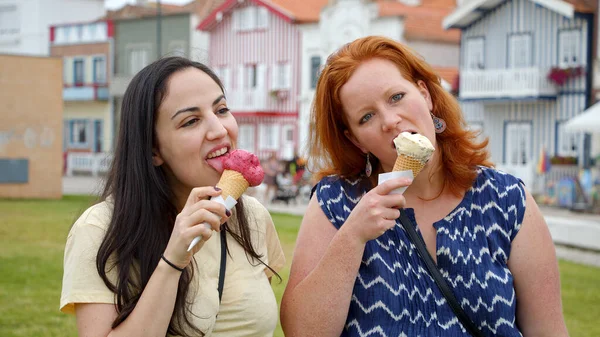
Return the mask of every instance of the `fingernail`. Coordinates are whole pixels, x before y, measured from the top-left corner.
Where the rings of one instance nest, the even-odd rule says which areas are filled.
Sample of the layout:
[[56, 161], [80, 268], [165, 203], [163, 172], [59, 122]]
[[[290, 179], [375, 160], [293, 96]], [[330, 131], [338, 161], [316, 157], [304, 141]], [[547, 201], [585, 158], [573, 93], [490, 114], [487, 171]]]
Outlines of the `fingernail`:
[[217, 191], [221, 191], [221, 188], [220, 188], [216, 186], [213, 188]]
[[227, 217], [230, 217], [231, 215], [231, 211], [226, 209], [226, 213], [225, 211]]

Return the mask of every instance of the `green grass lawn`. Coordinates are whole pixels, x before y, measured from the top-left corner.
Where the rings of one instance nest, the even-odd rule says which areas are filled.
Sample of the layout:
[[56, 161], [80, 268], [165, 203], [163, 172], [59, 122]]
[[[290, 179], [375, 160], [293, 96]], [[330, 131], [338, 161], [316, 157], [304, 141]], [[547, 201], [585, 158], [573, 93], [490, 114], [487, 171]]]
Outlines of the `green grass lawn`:
[[[0, 336], [5, 337], [25, 336], [29, 337], [76, 336], [75, 320], [73, 316], [62, 314], [58, 310], [61, 288], [63, 251], [67, 233], [71, 225], [79, 214], [88, 206], [93, 198], [67, 196], [61, 200], [53, 201], [29, 200], [25, 201], [0, 199]], [[566, 320], [571, 336], [593, 337], [600, 336], [600, 327], [596, 322], [600, 314], [600, 269], [560, 261], [563, 303]], [[286, 267], [280, 272], [284, 282], [273, 281], [273, 287], [279, 301], [285, 287], [296, 236], [300, 222], [300, 217], [277, 214], [272, 214], [287, 257]], [[279, 326], [274, 336], [284, 336]]]

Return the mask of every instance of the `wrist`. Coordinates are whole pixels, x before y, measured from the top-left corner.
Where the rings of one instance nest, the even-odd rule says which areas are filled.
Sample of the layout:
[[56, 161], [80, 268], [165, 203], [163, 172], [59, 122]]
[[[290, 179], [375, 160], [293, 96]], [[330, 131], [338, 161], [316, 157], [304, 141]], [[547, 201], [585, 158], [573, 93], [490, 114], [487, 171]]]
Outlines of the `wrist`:
[[344, 241], [353, 246], [357, 246], [364, 247], [368, 241], [368, 240], [363, 239], [356, 230], [354, 230], [353, 226], [346, 226], [346, 223], [343, 227], [342, 225], [340, 229], [338, 232], [339, 235], [343, 237]]
[[181, 273], [184, 271], [185, 267], [178, 266], [178, 265], [174, 263], [165, 257], [164, 253], [159, 261], [159, 265], [162, 264], [169, 268], [173, 271], [175, 271], [179, 273]]

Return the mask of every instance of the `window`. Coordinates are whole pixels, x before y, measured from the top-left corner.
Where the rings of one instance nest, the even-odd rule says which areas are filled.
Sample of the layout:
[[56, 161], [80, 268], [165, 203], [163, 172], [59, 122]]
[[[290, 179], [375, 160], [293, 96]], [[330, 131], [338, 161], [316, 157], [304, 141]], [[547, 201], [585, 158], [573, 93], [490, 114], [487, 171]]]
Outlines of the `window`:
[[260, 144], [261, 150], [278, 150], [279, 144], [279, 132], [280, 130], [278, 124], [260, 124]]
[[76, 59], [73, 64], [74, 64], [73, 68], [74, 72], [73, 76], [74, 82], [73, 84], [76, 86], [82, 86], [85, 82], [85, 76], [84, 69], [85, 71], [84, 64], [84, 60], [82, 59]]
[[257, 86], [257, 67], [254, 63], [253, 65], [246, 65], [245, 70], [245, 75], [246, 77], [244, 82], [245, 84], [245, 88], [248, 89], [255, 89]]
[[102, 84], [106, 83], [106, 61], [104, 57], [97, 57], [93, 59], [93, 73], [94, 83], [98, 83]]
[[233, 29], [236, 31], [248, 31], [258, 29], [264, 29], [268, 27], [269, 16], [268, 9], [264, 7], [252, 6], [240, 9], [234, 11], [232, 15], [233, 25]]
[[264, 29], [268, 28], [269, 18], [269, 13], [267, 8], [263, 7], [259, 7], [258, 9], [257, 16], [257, 28], [260, 29]]
[[530, 162], [531, 156], [531, 123], [527, 122], [510, 122], [506, 125], [505, 142], [505, 149], [506, 153], [505, 164], [516, 165], [526, 165]]
[[580, 65], [582, 64], [581, 57], [581, 34], [579, 30], [572, 30], [563, 30], [559, 31], [559, 53], [558, 58], [559, 66], [563, 68]]
[[289, 89], [291, 86], [291, 68], [289, 63], [280, 63], [273, 66], [271, 70], [271, 89], [276, 90]]
[[71, 120], [70, 123], [70, 137], [69, 141], [71, 146], [87, 146], [88, 122], [85, 120]]
[[532, 54], [531, 46], [532, 46], [530, 34], [514, 34], [509, 36], [509, 68], [525, 68], [531, 66]]
[[135, 75], [148, 64], [149, 54], [148, 48], [131, 48], [129, 51], [129, 75]]
[[466, 69], [485, 69], [484, 50], [484, 37], [475, 37], [473, 38], [468, 38], [466, 44]]
[[229, 68], [224, 66], [220, 66], [215, 68], [215, 73], [219, 78], [224, 88], [226, 89], [230, 88], [231, 77]]
[[577, 152], [578, 146], [580, 139], [580, 134], [566, 131], [564, 127], [567, 121], [558, 121], [557, 124], [557, 130], [556, 147], [558, 156], [577, 156]]
[[0, 5], [0, 37], [5, 36], [17, 35], [20, 31], [20, 26], [19, 17], [16, 5]]
[[56, 27], [55, 30], [55, 37], [54, 42], [55, 44], [64, 43], [66, 40], [66, 33], [67, 27]]
[[242, 124], [239, 127], [238, 147], [251, 152], [255, 152], [254, 145], [255, 129], [254, 125]]
[[310, 87], [311, 89], [315, 89], [316, 87], [320, 72], [321, 62], [321, 57], [319, 56], [312, 56], [310, 60]]

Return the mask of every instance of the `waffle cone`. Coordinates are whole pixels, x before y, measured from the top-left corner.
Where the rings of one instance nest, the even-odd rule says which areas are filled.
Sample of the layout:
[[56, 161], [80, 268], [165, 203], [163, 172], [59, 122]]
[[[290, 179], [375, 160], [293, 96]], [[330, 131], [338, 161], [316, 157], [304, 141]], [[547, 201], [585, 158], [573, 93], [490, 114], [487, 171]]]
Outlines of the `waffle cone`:
[[241, 173], [231, 170], [224, 170], [224, 171], [218, 183], [217, 182], [217, 187], [221, 188], [222, 192], [221, 196], [225, 199], [229, 196], [237, 200], [246, 190], [249, 186], [249, 184], [246, 180]]
[[394, 166], [393, 171], [399, 171], [412, 170], [413, 174], [413, 177], [416, 177], [421, 171], [425, 164], [418, 160], [414, 158], [407, 156], [403, 155], [399, 155], [396, 161]]

